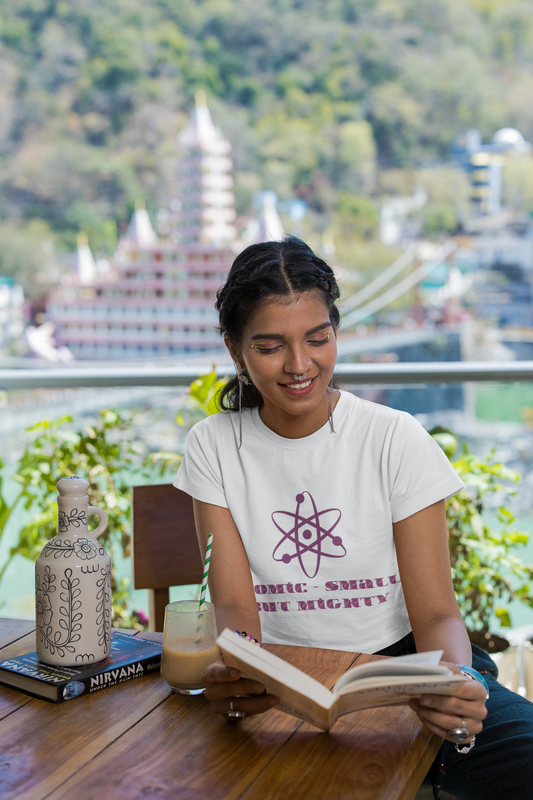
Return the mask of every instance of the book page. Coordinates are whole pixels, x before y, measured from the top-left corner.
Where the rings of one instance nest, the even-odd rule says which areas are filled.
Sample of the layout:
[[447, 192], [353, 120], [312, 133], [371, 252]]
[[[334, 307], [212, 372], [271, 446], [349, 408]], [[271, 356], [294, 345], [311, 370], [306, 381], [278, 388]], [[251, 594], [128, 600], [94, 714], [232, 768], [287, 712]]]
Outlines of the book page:
[[382, 677], [409, 676], [452, 675], [452, 671], [447, 667], [439, 664], [443, 651], [439, 650], [412, 654], [405, 656], [390, 658], [372, 662], [353, 667], [340, 677], [333, 688], [333, 694], [343, 693], [346, 688], [354, 686], [361, 680]]
[[452, 673], [450, 677], [442, 676], [427, 679], [414, 677], [403, 679], [395, 685], [391, 685], [390, 681], [380, 685], [367, 685], [360, 688], [352, 683], [351, 692], [347, 687], [343, 693], [337, 696], [332, 711], [332, 722], [340, 716], [351, 712], [373, 707], [391, 705], [402, 705], [406, 703], [413, 697], [418, 697], [423, 694], [435, 694], [454, 695], [467, 679], [462, 675], [456, 675]]
[[328, 730], [328, 712], [334, 701], [333, 695], [325, 686], [295, 667], [271, 653], [243, 639], [226, 628], [217, 640], [217, 644], [224, 655], [226, 665], [240, 670], [244, 677], [256, 680], [264, 685], [270, 694], [278, 696], [282, 702], [279, 708], [287, 713], [305, 720], [324, 730]]

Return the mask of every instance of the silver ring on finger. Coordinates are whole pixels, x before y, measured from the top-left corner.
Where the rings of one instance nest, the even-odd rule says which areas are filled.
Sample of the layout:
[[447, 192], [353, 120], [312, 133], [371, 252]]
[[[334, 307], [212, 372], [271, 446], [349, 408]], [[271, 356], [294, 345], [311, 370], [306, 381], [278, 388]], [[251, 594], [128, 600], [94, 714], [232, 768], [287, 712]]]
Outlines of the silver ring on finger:
[[240, 711], [234, 709], [233, 700], [231, 700], [229, 706], [229, 710], [226, 715], [229, 720], [238, 721], [247, 717], [248, 716], [246, 712]]
[[458, 743], [462, 742], [471, 736], [471, 732], [469, 730], [466, 726], [465, 720], [463, 718], [462, 723], [462, 727], [453, 728], [448, 731], [448, 735], [454, 742]]

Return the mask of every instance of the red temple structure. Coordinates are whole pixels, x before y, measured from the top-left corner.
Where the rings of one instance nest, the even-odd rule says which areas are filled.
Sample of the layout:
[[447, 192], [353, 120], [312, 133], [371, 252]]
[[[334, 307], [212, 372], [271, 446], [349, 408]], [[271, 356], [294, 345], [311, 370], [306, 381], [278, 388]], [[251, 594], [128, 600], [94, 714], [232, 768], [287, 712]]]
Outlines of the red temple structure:
[[230, 264], [241, 247], [233, 224], [235, 220], [231, 152], [230, 144], [213, 124], [204, 96], [198, 96], [196, 106], [185, 129], [178, 136], [177, 191], [167, 216], [165, 238], [158, 239], [144, 206], [136, 207], [126, 234], [121, 240], [108, 272], [104, 276], [99, 273], [86, 240], [78, 240], [77, 271], [51, 293], [46, 315], [55, 325], [56, 346], [67, 346], [77, 359], [103, 359], [156, 358], [205, 352], [221, 347], [221, 339], [216, 330], [217, 315], [213, 305], [215, 290], [223, 284]]

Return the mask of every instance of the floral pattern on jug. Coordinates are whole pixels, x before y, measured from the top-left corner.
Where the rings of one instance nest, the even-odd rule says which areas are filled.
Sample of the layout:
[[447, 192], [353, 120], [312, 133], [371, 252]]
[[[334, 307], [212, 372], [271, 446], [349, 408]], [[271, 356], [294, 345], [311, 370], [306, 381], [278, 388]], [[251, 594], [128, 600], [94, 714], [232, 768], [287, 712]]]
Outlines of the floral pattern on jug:
[[[58, 535], [46, 543], [36, 563], [36, 628], [37, 650], [40, 660], [49, 664], [72, 666], [100, 661], [109, 656], [111, 631], [111, 563], [108, 555], [96, 538], [107, 529], [107, 514], [102, 509], [88, 505], [89, 499], [86, 493], [89, 483], [85, 479], [74, 476], [61, 479], [57, 485], [59, 493]], [[93, 532], [88, 531], [88, 516], [98, 514], [101, 522]]]

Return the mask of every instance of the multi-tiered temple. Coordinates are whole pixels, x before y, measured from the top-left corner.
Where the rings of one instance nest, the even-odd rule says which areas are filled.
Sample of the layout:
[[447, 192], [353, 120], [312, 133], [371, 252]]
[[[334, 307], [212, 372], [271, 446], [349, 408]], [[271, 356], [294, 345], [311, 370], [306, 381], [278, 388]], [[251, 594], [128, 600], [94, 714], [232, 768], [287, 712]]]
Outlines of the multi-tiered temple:
[[235, 217], [230, 144], [214, 126], [204, 97], [199, 97], [187, 127], [178, 136], [179, 153], [176, 196], [171, 203], [165, 238], [158, 239], [144, 207], [136, 208], [126, 235], [121, 240], [109, 271], [103, 277], [99, 274], [86, 242], [79, 242], [77, 276], [59, 286], [52, 294], [47, 309], [48, 316], [56, 325], [56, 344], [67, 346], [77, 358], [103, 359], [160, 357], [209, 351], [222, 346], [216, 329], [217, 316], [213, 306], [213, 293], [224, 281], [231, 262], [239, 249], [233, 224]]

